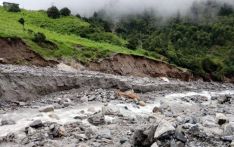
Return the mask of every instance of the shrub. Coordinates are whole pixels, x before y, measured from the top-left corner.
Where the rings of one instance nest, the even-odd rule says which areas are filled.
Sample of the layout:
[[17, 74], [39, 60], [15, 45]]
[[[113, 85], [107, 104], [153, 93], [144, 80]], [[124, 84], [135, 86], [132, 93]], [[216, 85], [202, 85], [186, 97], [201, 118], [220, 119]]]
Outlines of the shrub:
[[202, 65], [203, 70], [207, 72], [208, 73], [216, 72], [216, 71], [220, 70], [221, 67], [222, 66], [216, 63], [212, 60], [209, 58], [205, 58], [204, 60], [203, 58]]
[[23, 30], [24, 28], [25, 21], [24, 18], [21, 18], [17, 21], [23, 26]]
[[58, 9], [56, 8], [58, 7], [53, 6], [49, 8], [48, 7], [47, 13], [48, 17], [55, 19], [60, 17], [60, 13]]
[[39, 33], [35, 33], [34, 36], [33, 41], [38, 42], [36, 43], [41, 43], [46, 42], [46, 37], [43, 33], [37, 32]]
[[65, 8], [63, 8], [60, 10], [60, 14], [63, 16], [67, 16], [71, 15], [71, 13], [70, 8], [69, 10], [66, 6]]

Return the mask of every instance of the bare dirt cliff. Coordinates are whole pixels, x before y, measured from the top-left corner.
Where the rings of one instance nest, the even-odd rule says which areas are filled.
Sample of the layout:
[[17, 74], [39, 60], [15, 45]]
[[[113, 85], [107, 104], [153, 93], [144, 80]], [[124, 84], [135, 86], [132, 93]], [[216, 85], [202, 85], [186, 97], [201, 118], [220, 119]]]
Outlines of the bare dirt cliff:
[[130, 75], [144, 77], [167, 77], [181, 79], [187, 81], [193, 78], [192, 74], [188, 71], [184, 71], [172, 65], [159, 61], [154, 60], [139, 56], [133, 55], [115, 54], [117, 55], [111, 56], [113, 57], [106, 58], [100, 61], [90, 63], [88, 67], [92, 70], [99, 71], [112, 74], [125, 75]]
[[48, 66], [54, 64], [51, 62], [46, 60], [37, 53], [31, 50], [22, 39], [18, 38], [0, 38], [0, 63], [15, 64], [33, 65], [42, 66]]

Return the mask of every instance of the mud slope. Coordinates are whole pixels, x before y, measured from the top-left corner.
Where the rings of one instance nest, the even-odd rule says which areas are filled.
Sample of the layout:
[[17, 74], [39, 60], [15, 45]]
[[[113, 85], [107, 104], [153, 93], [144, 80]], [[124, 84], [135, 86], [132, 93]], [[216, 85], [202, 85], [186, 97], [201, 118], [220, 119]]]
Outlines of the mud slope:
[[33, 65], [42, 66], [47, 66], [52, 65], [52, 63], [44, 59], [38, 54], [32, 51], [21, 39], [17, 38], [0, 38], [0, 63], [15, 64]]
[[112, 74], [126, 75], [130, 75], [144, 77], [158, 77], [162, 76], [181, 79], [186, 81], [192, 78], [192, 74], [188, 73], [190, 72], [185, 72], [171, 65], [162, 62], [149, 59], [140, 56], [128, 55], [121, 54], [117, 54], [109, 58], [104, 59], [101, 61], [97, 62], [93, 62], [89, 64], [89, 68], [92, 70], [99, 71]]

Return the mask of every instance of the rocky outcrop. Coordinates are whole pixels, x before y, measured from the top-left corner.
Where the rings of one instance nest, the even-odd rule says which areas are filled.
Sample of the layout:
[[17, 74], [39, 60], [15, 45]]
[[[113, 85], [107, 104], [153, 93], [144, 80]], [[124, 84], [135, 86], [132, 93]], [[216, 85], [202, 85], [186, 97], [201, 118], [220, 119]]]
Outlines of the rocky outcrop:
[[123, 75], [130, 75], [144, 77], [167, 77], [180, 79], [188, 81], [189, 80], [193, 78], [192, 74], [190, 72], [181, 70], [175, 66], [169, 64], [161, 61], [158, 61], [146, 58], [141, 56], [131, 55], [119, 54], [117, 54], [113, 56], [102, 60], [97, 62], [93, 62], [88, 65], [89, 69], [97, 71], [99, 71], [107, 73]]

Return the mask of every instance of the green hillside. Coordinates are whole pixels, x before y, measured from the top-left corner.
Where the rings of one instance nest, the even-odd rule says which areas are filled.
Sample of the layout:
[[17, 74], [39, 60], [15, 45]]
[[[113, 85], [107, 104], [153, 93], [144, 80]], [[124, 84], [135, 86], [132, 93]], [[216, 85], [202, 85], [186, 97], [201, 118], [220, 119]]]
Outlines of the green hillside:
[[[128, 49], [124, 46], [126, 41], [111, 33], [103, 32], [101, 33], [107, 35], [111, 34], [111, 37], [118, 41], [122, 43], [123, 45], [113, 45], [116, 44], [111, 42], [105, 41], [94, 41], [89, 39], [81, 38], [79, 35], [80, 31], [87, 29], [90, 25], [88, 22], [84, 21], [79, 18], [72, 16], [62, 17], [58, 19], [52, 19], [47, 16], [46, 12], [42, 11], [33, 11], [21, 10], [21, 12], [8, 12], [2, 7], [0, 7], [0, 37], [18, 37], [23, 39], [27, 44], [32, 49], [40, 54], [44, 57], [50, 59], [67, 58], [71, 58], [75, 59], [84, 63], [103, 57], [110, 54], [115, 53], [133, 54], [155, 59], [155, 58], [159, 57], [157, 54], [147, 51], [141, 49], [133, 51]], [[47, 40], [56, 44], [57, 48], [53, 49], [47, 48], [46, 44], [43, 46], [39, 45], [33, 41], [34, 34], [34, 33], [40, 32], [46, 35]], [[23, 27], [18, 21], [20, 18], [24, 18], [25, 22], [25, 30]]]

